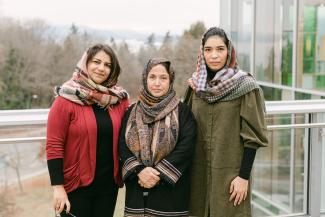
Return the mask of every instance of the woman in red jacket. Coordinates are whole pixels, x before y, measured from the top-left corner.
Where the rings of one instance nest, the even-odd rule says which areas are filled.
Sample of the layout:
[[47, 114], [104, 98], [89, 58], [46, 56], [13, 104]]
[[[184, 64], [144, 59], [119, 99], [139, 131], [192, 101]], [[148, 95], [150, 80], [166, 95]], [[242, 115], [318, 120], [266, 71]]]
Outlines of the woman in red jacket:
[[113, 216], [118, 188], [121, 184], [121, 179], [118, 174], [118, 152], [117, 148], [119, 131], [122, 118], [129, 104], [127, 91], [116, 85], [120, 71], [118, 59], [112, 49], [106, 45], [98, 44], [88, 49], [78, 63], [72, 78], [61, 86], [55, 88], [56, 98], [52, 106], [48, 117], [46, 150], [50, 177], [54, 193], [53, 204], [57, 214], [61, 212], [61, 216], [95, 217], [104, 216]]

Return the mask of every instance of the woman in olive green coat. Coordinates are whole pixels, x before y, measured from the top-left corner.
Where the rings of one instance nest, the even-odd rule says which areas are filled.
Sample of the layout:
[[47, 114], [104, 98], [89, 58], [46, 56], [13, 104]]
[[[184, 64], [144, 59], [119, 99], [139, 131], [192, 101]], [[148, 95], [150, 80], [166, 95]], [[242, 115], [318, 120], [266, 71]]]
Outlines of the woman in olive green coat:
[[212, 27], [203, 35], [197, 70], [189, 80], [189, 84], [194, 91], [191, 97], [192, 110], [197, 120], [198, 128], [198, 136], [192, 172], [191, 200], [190, 211], [192, 216], [207, 217], [251, 217], [250, 175], [257, 148], [267, 146], [266, 127], [264, 118], [265, 108], [262, 91], [251, 74], [240, 70], [237, 64], [235, 50], [225, 32], [220, 28]]

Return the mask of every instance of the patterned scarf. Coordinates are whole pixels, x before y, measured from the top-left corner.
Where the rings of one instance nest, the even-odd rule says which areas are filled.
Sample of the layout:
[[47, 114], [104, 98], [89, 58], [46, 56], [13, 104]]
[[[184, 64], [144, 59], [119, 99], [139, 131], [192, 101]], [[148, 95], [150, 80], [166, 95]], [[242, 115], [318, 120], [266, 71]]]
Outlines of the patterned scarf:
[[[213, 79], [208, 82], [207, 79], [207, 74], [208, 74], [204, 57], [203, 36], [202, 41], [198, 57], [197, 66], [197, 71], [193, 73], [192, 77], [191, 77], [189, 82], [193, 84], [197, 95], [204, 100], [209, 103], [214, 103], [218, 101], [229, 101], [237, 98], [255, 89], [261, 90], [252, 74], [239, 69], [238, 64], [237, 66], [236, 52], [229, 39], [228, 51], [228, 55], [226, 63], [223, 69], [217, 72]], [[211, 30], [217, 27], [211, 27], [204, 35]]]
[[[138, 160], [146, 166], [154, 166], [173, 150], [177, 141], [179, 128], [178, 117], [178, 105], [180, 101], [176, 96], [174, 89], [173, 91], [174, 72], [170, 67], [170, 63], [167, 59], [161, 58], [154, 58], [149, 61], [144, 70], [142, 76], [142, 85], [138, 102], [136, 103], [131, 112], [127, 123], [126, 134], [125, 132], [126, 143], [128, 147]], [[159, 97], [155, 97], [148, 92], [147, 81], [147, 77], [150, 70], [155, 66], [162, 63], [167, 63], [169, 69], [168, 71], [170, 79], [170, 86], [168, 92], [163, 96]]]
[[82, 57], [77, 64], [76, 69], [71, 79], [66, 82], [61, 86], [56, 86], [54, 91], [56, 96], [61, 96], [75, 103], [82, 105], [91, 105], [95, 103], [102, 107], [106, 109], [113, 105], [117, 103], [121, 100], [128, 97], [128, 93], [123, 88], [116, 86], [116, 83], [112, 83], [109, 79], [101, 85], [94, 82], [89, 76], [86, 65], [87, 56], [87, 52], [85, 52]]

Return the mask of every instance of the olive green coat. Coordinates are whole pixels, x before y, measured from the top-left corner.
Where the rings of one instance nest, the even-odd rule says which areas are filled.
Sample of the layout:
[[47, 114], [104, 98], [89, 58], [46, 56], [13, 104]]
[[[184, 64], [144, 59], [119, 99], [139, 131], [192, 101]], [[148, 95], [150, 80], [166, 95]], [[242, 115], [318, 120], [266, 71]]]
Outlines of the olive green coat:
[[247, 199], [238, 206], [234, 207], [233, 202], [229, 202], [230, 193], [229, 192], [231, 181], [239, 174], [243, 153], [244, 147], [256, 148], [267, 145], [266, 130], [266, 126], [264, 118], [264, 102], [260, 96], [259, 90], [254, 90], [236, 99], [225, 102], [219, 102], [212, 104], [207, 103], [193, 94], [192, 103], [192, 110], [197, 120], [198, 131], [198, 135], [192, 172], [191, 201], [190, 208], [191, 216], [208, 217], [251, 217], [250, 193], [248, 194]]

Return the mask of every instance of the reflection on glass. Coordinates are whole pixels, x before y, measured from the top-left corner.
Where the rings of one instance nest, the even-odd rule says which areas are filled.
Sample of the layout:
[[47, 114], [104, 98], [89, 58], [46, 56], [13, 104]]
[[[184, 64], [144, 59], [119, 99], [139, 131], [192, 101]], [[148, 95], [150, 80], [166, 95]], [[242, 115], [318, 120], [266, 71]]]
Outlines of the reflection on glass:
[[293, 23], [294, 18], [293, 7], [293, 1], [289, 0], [284, 0], [282, 3], [282, 10], [279, 11], [283, 11], [282, 16], [283, 16], [282, 25], [283, 27], [279, 31], [282, 36], [282, 38], [280, 42], [282, 44], [281, 49], [279, 52], [281, 56], [281, 84], [291, 86], [292, 84], [292, 66], [293, 44], [293, 29], [294, 21]]
[[320, 0], [312, 1], [305, 0], [303, 6], [303, 17], [301, 26], [303, 30], [298, 33], [303, 34], [301, 38], [304, 39], [299, 43], [302, 43], [303, 54], [302, 55], [302, 69], [297, 70], [303, 74], [298, 76], [302, 78], [300, 83], [298, 85], [303, 88], [312, 89], [325, 90], [325, 11], [324, 2]]
[[293, 0], [281, 0], [279, 1], [256, 1], [256, 32], [255, 67], [256, 75], [258, 80], [269, 82], [271, 83], [292, 86], [292, 72], [293, 28]]
[[[304, 168], [305, 158], [305, 149], [307, 145], [308, 130], [302, 129], [284, 129], [282, 130], [275, 130], [269, 131], [269, 142], [270, 146], [259, 150], [255, 162], [253, 178], [253, 204], [258, 204], [253, 207], [254, 216], [268, 216], [289, 214], [303, 212], [304, 210], [304, 195], [306, 194], [304, 190], [304, 176], [305, 172]], [[267, 119], [267, 125], [282, 124], [287, 124], [291, 123], [291, 115], [280, 115], [276, 116], [269, 116]], [[305, 123], [305, 115], [296, 115], [294, 118], [294, 123]], [[291, 174], [293, 174], [293, 179], [289, 178]], [[263, 210], [259, 207], [256, 206], [263, 206]], [[293, 152], [294, 159], [291, 158]]]
[[[250, 71], [251, 45], [252, 20], [253, 6], [253, 1], [251, 0], [232, 1], [226, 0], [221, 0], [221, 26], [227, 30], [230, 34], [230, 37], [236, 49], [237, 53], [237, 61], [241, 69], [246, 71]], [[226, 13], [227, 9], [230, 11], [236, 11], [236, 13], [231, 13], [233, 12]]]
[[283, 90], [281, 89], [269, 87], [263, 86], [260, 88], [262, 88], [264, 96], [266, 101], [271, 101], [284, 100], [282, 96], [282, 94]]
[[293, 37], [292, 31], [287, 31], [289, 32], [284, 32], [282, 38], [283, 41], [282, 48], [281, 68], [282, 74], [281, 84], [291, 86], [292, 84], [292, 55], [293, 50], [292, 35]]
[[251, 71], [250, 69], [251, 47], [251, 43], [252, 19], [252, 0], [244, 0], [241, 5], [242, 9], [238, 9], [243, 11], [243, 15], [241, 21], [241, 28], [237, 33], [237, 57], [239, 65], [243, 70], [247, 71]]

